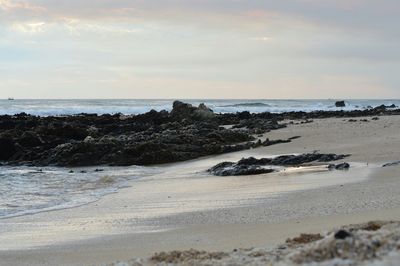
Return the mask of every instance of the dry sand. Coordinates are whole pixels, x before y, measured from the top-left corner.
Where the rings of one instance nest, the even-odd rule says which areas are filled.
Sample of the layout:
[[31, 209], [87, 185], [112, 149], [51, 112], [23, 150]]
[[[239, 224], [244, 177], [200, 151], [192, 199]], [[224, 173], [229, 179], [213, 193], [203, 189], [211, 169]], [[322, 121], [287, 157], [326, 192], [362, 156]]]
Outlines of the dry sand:
[[212, 252], [193, 250], [188, 250], [157, 253], [149, 258], [135, 258], [130, 261], [117, 263], [112, 265], [121, 266], [162, 265], [217, 265], [224, 266], [245, 265], [260, 266], [269, 265], [284, 266], [305, 265], [309, 266], [313, 265], [326, 266], [376, 266], [380, 265], [389, 266], [397, 266], [400, 259], [400, 254], [398, 250], [400, 243], [400, 222], [390, 222], [374, 221], [372, 222], [347, 226], [326, 233], [310, 234], [302, 234], [296, 237], [288, 239], [285, 243], [273, 248], [256, 248], [236, 249], [230, 252]]
[[[282, 243], [287, 238], [303, 232], [322, 232], [345, 224], [366, 222], [370, 220], [400, 220], [400, 166], [381, 168], [381, 164], [400, 160], [400, 117], [392, 116], [369, 122], [347, 122], [348, 119], [330, 119], [316, 120], [310, 124], [295, 125], [267, 134], [270, 139], [281, 139], [296, 136], [302, 136], [291, 143], [207, 158], [160, 167], [164, 173], [139, 181], [115, 194], [107, 196], [95, 203], [76, 208], [0, 220], [0, 265], [100, 265], [139, 256], [149, 256], [155, 252], [191, 248], [220, 251], [257, 246], [266, 247]], [[307, 173], [299, 174], [277, 174], [248, 177], [212, 177], [204, 173], [205, 169], [223, 160], [236, 160], [246, 156], [263, 156], [309, 152], [318, 150], [322, 153], [348, 153], [353, 155], [347, 160], [355, 166], [348, 172]]]

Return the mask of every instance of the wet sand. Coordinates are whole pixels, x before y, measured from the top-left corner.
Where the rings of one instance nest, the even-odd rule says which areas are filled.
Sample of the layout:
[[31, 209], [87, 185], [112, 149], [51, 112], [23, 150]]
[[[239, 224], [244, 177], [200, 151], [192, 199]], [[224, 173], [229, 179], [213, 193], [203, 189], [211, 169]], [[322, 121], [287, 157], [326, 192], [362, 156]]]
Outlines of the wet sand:
[[[136, 182], [134, 186], [122, 190], [116, 194], [110, 195], [95, 203], [76, 208], [8, 219], [0, 220], [0, 258], [3, 265], [77, 265], [104, 264], [139, 256], [148, 256], [157, 251], [194, 248], [209, 250], [230, 250], [234, 248], [258, 246], [272, 246], [301, 232], [317, 232], [341, 225], [379, 219], [400, 220], [400, 167], [380, 168], [383, 163], [400, 160], [400, 117], [392, 116], [369, 122], [347, 122], [348, 119], [330, 119], [316, 120], [310, 124], [295, 125], [267, 134], [270, 139], [279, 139], [297, 136], [302, 137], [289, 143], [242, 152], [218, 156], [163, 167], [164, 173]], [[270, 174], [266, 176], [238, 177], [212, 177], [203, 172], [210, 166], [224, 160], [236, 160], [248, 156], [260, 157], [274, 155], [310, 152], [318, 150], [322, 153], [336, 153], [353, 154], [348, 160], [356, 167], [347, 172], [326, 172], [295, 174]]]

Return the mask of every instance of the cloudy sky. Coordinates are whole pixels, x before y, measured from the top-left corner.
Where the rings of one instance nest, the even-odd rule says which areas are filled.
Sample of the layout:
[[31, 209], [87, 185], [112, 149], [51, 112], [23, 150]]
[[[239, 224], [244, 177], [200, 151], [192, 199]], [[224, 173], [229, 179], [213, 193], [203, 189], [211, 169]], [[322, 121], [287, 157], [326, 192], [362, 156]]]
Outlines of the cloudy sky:
[[0, 98], [14, 97], [19, 98], [267, 98], [400, 98], [400, 0], [169, 0], [0, 0]]

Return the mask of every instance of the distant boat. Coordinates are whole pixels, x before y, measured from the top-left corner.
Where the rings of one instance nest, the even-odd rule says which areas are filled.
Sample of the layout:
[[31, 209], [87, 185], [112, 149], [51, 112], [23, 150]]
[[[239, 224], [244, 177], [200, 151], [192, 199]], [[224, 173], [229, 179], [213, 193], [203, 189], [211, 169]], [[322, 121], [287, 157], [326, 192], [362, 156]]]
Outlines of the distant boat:
[[13, 101], [15, 99], [13, 98], [8, 98], [9, 101]]

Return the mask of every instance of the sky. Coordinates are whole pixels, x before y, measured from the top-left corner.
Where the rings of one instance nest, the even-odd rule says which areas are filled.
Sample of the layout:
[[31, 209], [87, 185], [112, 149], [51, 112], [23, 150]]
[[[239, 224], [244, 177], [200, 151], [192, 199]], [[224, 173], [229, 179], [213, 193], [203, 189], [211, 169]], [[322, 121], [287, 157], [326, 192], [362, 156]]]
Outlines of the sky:
[[0, 98], [127, 98], [169, 98], [241, 99], [326, 98], [400, 98], [400, 0], [156, 0], [0, 0]]

